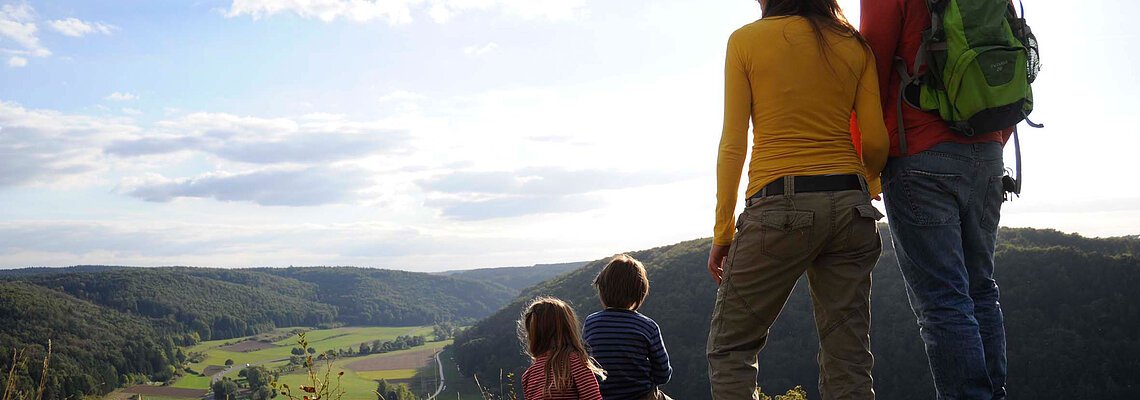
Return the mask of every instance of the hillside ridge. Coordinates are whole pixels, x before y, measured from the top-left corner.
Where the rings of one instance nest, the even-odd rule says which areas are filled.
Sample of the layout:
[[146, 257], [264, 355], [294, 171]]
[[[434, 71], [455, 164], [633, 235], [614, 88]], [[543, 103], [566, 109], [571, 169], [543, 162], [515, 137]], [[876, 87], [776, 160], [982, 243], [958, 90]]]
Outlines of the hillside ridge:
[[[1140, 239], [1125, 237], [1096, 239], [1049, 230], [1022, 228], [1001, 228], [996, 277], [1002, 289], [1009, 348], [1010, 398], [1058, 399], [1081, 398], [1096, 392], [1099, 399], [1133, 399], [1140, 395], [1140, 377], [1133, 374], [1140, 356], [1140, 294], [1135, 288], [1140, 286]], [[704, 238], [630, 253], [645, 263], [651, 282], [650, 295], [641, 311], [660, 324], [675, 372], [665, 391], [675, 398], [708, 398], [708, 387], [704, 345], [716, 289], [705, 268], [710, 239]], [[876, 356], [875, 381], [879, 400], [934, 398], [924, 351], [915, 320], [908, 303], [887, 229], [880, 229], [885, 249], [874, 271], [872, 347]], [[570, 302], [581, 317], [601, 308], [590, 284], [606, 260], [602, 259], [528, 289], [507, 306], [468, 329], [455, 341], [456, 358], [464, 375], [477, 374], [484, 383], [499, 375], [499, 371], [519, 373], [527, 364], [513, 327], [525, 301], [537, 295], [555, 296]], [[760, 356], [759, 384], [768, 392], [781, 392], [801, 384], [812, 398], [818, 398], [815, 356], [818, 345], [805, 281], [801, 280], [776, 324], [772, 327], [768, 344]]]

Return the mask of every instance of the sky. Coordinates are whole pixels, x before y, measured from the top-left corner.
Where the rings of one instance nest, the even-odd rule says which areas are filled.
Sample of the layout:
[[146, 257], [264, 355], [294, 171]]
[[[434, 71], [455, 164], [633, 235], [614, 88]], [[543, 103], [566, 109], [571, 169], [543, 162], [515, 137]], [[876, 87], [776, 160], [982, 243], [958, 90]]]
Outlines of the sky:
[[[0, 1], [0, 268], [89, 264], [153, 266], [182, 265], [225, 267], [309, 265], [351, 265], [425, 271], [590, 260], [712, 235], [716, 160], [721, 121], [725, 41], [733, 30], [760, 17], [758, 4], [749, 0], [390, 0]], [[1066, 2], [1025, 0], [1027, 16], [1040, 42], [1044, 69], [1034, 86], [1036, 107], [1032, 118], [1047, 128], [1022, 130], [1025, 183], [1022, 197], [1003, 206], [1002, 226], [1054, 228], [1089, 236], [1140, 235], [1140, 188], [1136, 183], [1140, 80], [1136, 73], [1140, 36], [1128, 28], [1140, 5], [1126, 0], [1085, 0], [1077, 8]], [[858, 1], [842, 0], [848, 18], [858, 22]]]

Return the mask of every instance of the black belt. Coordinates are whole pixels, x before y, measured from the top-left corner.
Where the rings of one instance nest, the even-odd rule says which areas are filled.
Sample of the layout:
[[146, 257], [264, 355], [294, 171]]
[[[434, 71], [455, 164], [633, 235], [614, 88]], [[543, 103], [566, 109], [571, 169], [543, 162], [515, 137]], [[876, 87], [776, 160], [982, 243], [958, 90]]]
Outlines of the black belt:
[[[852, 190], [863, 190], [863, 185], [861, 182], [860, 176], [852, 174], [846, 175], [793, 176], [794, 193], [839, 191]], [[784, 194], [785, 184], [785, 178], [781, 177], [763, 187], [759, 192], [749, 198], [748, 200], [758, 199], [764, 197]]]

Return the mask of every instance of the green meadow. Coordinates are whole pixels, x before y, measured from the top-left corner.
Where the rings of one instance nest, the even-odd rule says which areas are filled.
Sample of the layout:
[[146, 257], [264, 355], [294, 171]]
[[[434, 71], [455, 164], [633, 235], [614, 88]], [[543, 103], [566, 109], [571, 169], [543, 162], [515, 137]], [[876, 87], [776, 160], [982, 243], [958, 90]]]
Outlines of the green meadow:
[[[298, 328], [281, 328], [272, 332], [246, 338], [206, 341], [183, 350], [188, 355], [198, 352], [205, 354], [205, 358], [201, 362], [188, 364], [191, 369], [200, 373], [210, 366], [224, 366], [226, 360], [232, 360], [236, 366], [224, 376], [235, 379], [245, 364], [262, 365], [270, 369], [286, 365], [294, 347], [298, 347], [296, 335], [290, 335], [286, 338], [274, 341], [272, 347], [246, 352], [227, 350], [222, 348], [250, 339], [281, 337]], [[356, 352], [360, 343], [370, 343], [376, 340], [388, 341], [403, 335], [414, 336], [418, 335], [429, 336], [432, 332], [432, 326], [418, 327], [347, 327], [306, 331], [306, 339], [318, 355], [330, 350], [351, 349]], [[210, 377], [188, 374], [176, 381], [173, 387], [209, 389]], [[334, 361], [334, 367], [360, 360], [396, 354], [401, 352], [391, 352], [360, 357], [344, 357]], [[425, 348], [439, 348], [451, 342], [430, 342], [423, 346], [416, 347], [412, 350], [421, 350]], [[400, 379], [409, 378], [415, 373], [410, 374], [403, 371], [388, 379]], [[350, 376], [354, 388], [358, 388], [365, 378]], [[282, 379], [287, 382], [293, 380], [293, 375], [289, 375], [289, 380]], [[370, 391], [375, 389], [375, 384], [371, 384]]]
[[[439, 342], [429, 342], [422, 346], [418, 346], [411, 349], [359, 357], [348, 357], [336, 359], [330, 362], [315, 362], [318, 373], [318, 378], [324, 380], [326, 370], [333, 385], [337, 383], [337, 375], [340, 371], [345, 373], [338, 378], [342, 389], [347, 393], [346, 398], [364, 398], [363, 394], [369, 394], [369, 399], [377, 387], [377, 380], [382, 378], [390, 380], [405, 380], [413, 378], [417, 370], [412, 369], [401, 369], [378, 371], [353, 371], [345, 366], [358, 361], [389, 357], [393, 357], [408, 353], [422, 351], [426, 349], [441, 349], [447, 345], [451, 344], [451, 340]], [[294, 388], [309, 382], [307, 371], [299, 370], [293, 373], [281, 376], [278, 382]]]

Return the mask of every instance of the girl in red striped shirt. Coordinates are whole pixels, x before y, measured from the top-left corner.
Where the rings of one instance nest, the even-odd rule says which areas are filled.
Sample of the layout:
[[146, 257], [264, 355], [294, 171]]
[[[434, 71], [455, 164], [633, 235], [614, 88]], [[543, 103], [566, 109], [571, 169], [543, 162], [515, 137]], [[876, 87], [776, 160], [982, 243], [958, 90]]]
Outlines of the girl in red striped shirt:
[[525, 400], [602, 400], [596, 375], [605, 378], [605, 373], [588, 355], [580, 335], [580, 327], [574, 311], [562, 300], [548, 297], [538, 297], [528, 305], [518, 323], [519, 336], [533, 362], [521, 377]]

